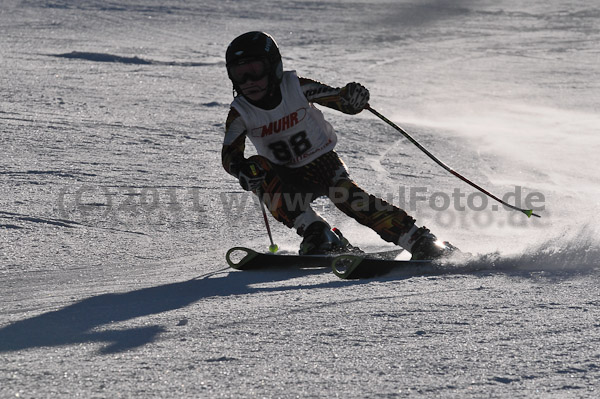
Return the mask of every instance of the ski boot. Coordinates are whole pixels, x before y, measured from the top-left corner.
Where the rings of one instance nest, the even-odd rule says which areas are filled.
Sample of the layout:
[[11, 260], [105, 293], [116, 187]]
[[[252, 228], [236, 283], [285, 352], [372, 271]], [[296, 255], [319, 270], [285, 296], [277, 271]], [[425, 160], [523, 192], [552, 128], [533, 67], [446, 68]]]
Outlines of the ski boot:
[[412, 246], [409, 250], [411, 254], [411, 260], [432, 260], [446, 258], [455, 253], [459, 253], [458, 248], [448, 242], [438, 240], [436, 236], [431, 233], [426, 227], [421, 227], [414, 233], [413, 237], [416, 237]]
[[353, 253], [361, 251], [356, 247], [352, 246], [337, 228], [332, 229], [326, 222], [317, 221], [308, 226], [304, 233], [302, 242], [300, 246], [299, 255], [316, 255], [342, 253], [352, 252]]

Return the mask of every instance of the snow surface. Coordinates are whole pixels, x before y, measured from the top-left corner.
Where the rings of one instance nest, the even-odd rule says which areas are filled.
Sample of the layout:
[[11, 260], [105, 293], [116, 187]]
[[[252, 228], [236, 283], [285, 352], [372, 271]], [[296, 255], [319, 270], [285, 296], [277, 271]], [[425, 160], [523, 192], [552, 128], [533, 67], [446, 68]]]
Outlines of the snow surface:
[[[592, 0], [410, 1], [131, 1], [6, 0], [0, 5], [1, 118], [0, 195], [0, 397], [474, 397], [597, 397], [600, 377], [599, 217], [598, 154], [600, 150], [600, 6]], [[224, 49], [235, 36], [249, 30], [266, 30], [280, 42], [286, 68], [336, 86], [358, 80], [371, 90], [371, 106], [401, 125], [428, 149], [459, 172], [498, 195], [543, 193], [539, 220], [489, 204], [482, 212], [470, 209], [435, 212], [436, 203], [421, 199], [411, 213], [440, 237], [480, 257], [475, 263], [452, 265], [438, 275], [395, 274], [372, 280], [343, 282], [326, 270], [280, 270], [241, 272], [227, 269], [223, 256], [229, 246], [242, 245], [266, 250], [268, 242], [259, 208], [220, 167], [220, 148], [231, 91], [224, 67]], [[323, 110], [340, 135], [338, 150], [356, 181], [369, 191], [391, 197], [398, 205], [417, 186], [419, 195], [440, 200], [459, 188], [463, 206], [473, 190], [440, 168], [392, 129], [367, 112], [354, 117]], [[324, 200], [315, 206], [353, 242], [366, 249], [389, 248], [373, 233], [345, 217]], [[299, 240], [295, 233], [271, 220], [275, 240], [283, 249], [296, 250]]]

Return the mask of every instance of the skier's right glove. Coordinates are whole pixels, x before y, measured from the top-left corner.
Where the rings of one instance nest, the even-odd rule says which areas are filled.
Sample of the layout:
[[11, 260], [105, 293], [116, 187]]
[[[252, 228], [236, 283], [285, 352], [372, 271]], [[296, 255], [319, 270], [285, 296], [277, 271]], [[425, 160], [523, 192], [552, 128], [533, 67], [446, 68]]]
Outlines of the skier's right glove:
[[369, 91], [365, 87], [360, 84], [355, 82], [351, 82], [341, 89], [340, 94], [340, 99], [341, 103], [344, 108], [343, 112], [350, 114], [356, 114], [362, 111], [368, 104], [370, 96]]
[[240, 169], [238, 176], [239, 182], [242, 188], [246, 191], [254, 191], [260, 187], [265, 178], [266, 174], [265, 170], [257, 163], [252, 161], [247, 161]]

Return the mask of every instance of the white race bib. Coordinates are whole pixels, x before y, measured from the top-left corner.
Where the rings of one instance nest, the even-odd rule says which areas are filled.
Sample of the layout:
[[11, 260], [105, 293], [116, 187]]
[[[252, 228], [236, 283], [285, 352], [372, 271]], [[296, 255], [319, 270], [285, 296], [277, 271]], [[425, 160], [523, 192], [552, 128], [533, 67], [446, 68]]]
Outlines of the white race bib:
[[308, 102], [302, 91], [298, 77], [294, 71], [286, 71], [283, 76], [281, 86], [282, 101], [277, 107], [271, 110], [265, 110], [252, 105], [242, 96], [236, 97], [232, 105], [239, 113], [245, 124], [248, 136], [255, 147], [258, 154], [265, 157], [276, 164], [294, 168], [306, 165], [323, 154], [332, 150], [337, 142], [337, 137], [332, 127], [324, 118], [321, 112]]

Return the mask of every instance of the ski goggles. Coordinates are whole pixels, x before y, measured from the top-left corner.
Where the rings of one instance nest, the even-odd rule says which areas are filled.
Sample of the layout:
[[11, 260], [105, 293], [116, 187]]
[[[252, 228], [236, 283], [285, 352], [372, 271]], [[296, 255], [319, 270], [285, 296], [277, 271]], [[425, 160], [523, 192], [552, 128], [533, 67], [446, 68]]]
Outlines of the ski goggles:
[[268, 71], [267, 64], [264, 60], [250, 60], [245, 62], [243, 61], [240, 63], [232, 65], [229, 69], [229, 73], [230, 77], [235, 83], [240, 84], [245, 84], [248, 80], [257, 81], [261, 79], [266, 76]]

